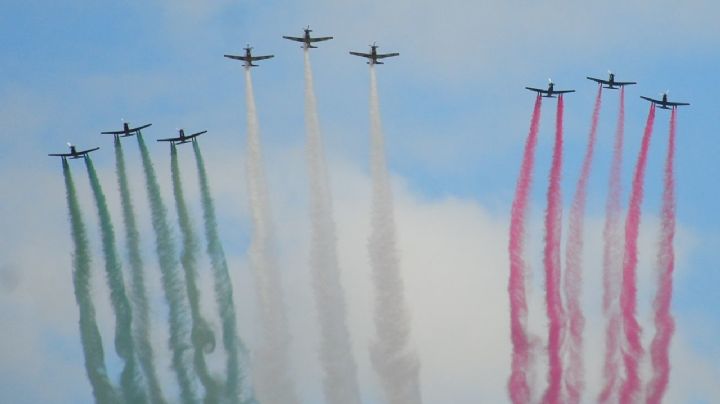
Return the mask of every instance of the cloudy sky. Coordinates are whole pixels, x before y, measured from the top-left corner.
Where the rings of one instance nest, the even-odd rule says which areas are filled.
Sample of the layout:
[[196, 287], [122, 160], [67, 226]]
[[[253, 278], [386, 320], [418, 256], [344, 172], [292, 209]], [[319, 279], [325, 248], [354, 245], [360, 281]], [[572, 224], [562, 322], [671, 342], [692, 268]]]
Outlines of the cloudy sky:
[[[209, 131], [200, 139], [214, 191], [223, 243], [229, 258], [242, 337], [253, 348], [254, 330], [252, 283], [246, 255], [250, 234], [244, 167], [246, 125], [243, 76], [240, 64], [221, 57], [251, 44], [258, 54], [275, 53], [253, 75], [292, 336], [292, 373], [304, 402], [323, 402], [317, 351], [318, 332], [309, 277], [302, 54], [297, 44], [282, 39], [281, 35], [299, 35], [309, 23], [316, 34], [336, 36], [312, 52], [320, 119], [330, 166], [343, 281], [348, 301], [348, 320], [365, 401], [378, 402], [381, 392], [369, 362], [368, 343], [373, 334], [370, 274], [366, 247], [369, 228], [368, 66], [346, 51], [363, 51], [376, 40], [382, 51], [399, 51], [401, 56], [378, 68], [379, 92], [396, 205], [400, 257], [412, 318], [413, 343], [421, 360], [422, 395], [430, 403], [503, 402], [510, 365], [506, 250], [509, 213], [534, 97], [523, 86], [544, 86], [550, 76], [558, 87], [578, 90], [566, 98], [563, 198], [567, 209], [584, 149], [596, 86], [584, 76], [605, 77], [609, 68], [620, 78], [640, 82], [626, 91], [626, 147], [623, 165], [624, 206], [648, 106], [638, 95], [656, 96], [669, 88], [670, 98], [693, 103], [679, 112], [677, 164], [678, 227], [674, 311], [678, 327], [672, 346], [673, 371], [667, 401], [707, 403], [720, 401], [720, 311], [720, 216], [718, 114], [720, 24], [716, 21], [720, 5], [710, 1], [610, 1], [590, 5], [567, 1], [480, 1], [374, 0], [242, 1], [160, 0], [149, 2], [6, 0], [0, 4], [0, 184], [0, 222], [6, 231], [0, 251], [0, 403], [89, 402], [93, 399], [83, 364], [72, 285], [72, 246], [60, 162], [45, 155], [65, 150], [65, 142], [102, 149], [92, 155], [111, 207], [122, 252], [123, 238], [111, 140], [98, 132], [118, 128], [123, 118], [133, 124], [154, 123], [145, 133], [146, 140], [174, 135], [177, 128]], [[584, 308], [587, 315], [588, 403], [600, 387], [601, 345], [601, 234], [618, 94], [605, 92], [587, 210]], [[653, 336], [651, 310], [662, 174], [669, 115], [659, 110], [648, 165], [640, 255], [639, 312], [645, 342]], [[546, 337], [540, 261], [544, 191], [550, 159], [554, 109], [549, 102], [544, 108], [528, 237], [532, 279], [530, 321], [533, 333]], [[152, 233], [137, 149], [131, 139], [125, 148], [158, 327], [152, 331], [162, 378], [173, 392], [167, 348], [166, 314], [153, 252]], [[93, 287], [110, 375], [116, 381], [120, 362], [112, 349], [113, 321], [103, 274], [97, 220], [82, 162], [71, 162], [93, 250]], [[171, 198], [169, 154], [165, 144], [149, 144], [173, 225], [176, 219]], [[180, 148], [183, 176], [196, 227], [202, 221], [192, 151]], [[216, 325], [210, 275], [204, 271], [203, 308]], [[544, 363], [540, 363], [534, 390], [543, 390]]]

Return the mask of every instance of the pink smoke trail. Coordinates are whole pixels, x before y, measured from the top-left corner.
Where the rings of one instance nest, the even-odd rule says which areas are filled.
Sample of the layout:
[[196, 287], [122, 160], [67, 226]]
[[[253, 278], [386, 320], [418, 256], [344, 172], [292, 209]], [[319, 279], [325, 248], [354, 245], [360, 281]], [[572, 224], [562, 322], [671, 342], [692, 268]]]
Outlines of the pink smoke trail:
[[563, 96], [559, 94], [558, 99], [556, 117], [556, 130], [547, 197], [547, 209], [545, 217], [545, 224], [546, 230], [544, 256], [543, 260], [546, 280], [546, 307], [549, 323], [548, 352], [549, 369], [548, 374], [548, 386], [543, 398], [543, 403], [559, 403], [561, 399], [562, 376], [563, 372], [561, 351], [565, 317], [560, 290], [560, 255], [562, 203], [561, 192], [561, 183], [563, 132], [562, 120], [564, 107]]
[[622, 244], [621, 211], [621, 170], [624, 136], [624, 86], [620, 90], [619, 110], [615, 135], [612, 161], [611, 165], [608, 197], [606, 203], [606, 217], [603, 234], [604, 240], [603, 265], [603, 285], [604, 289], [603, 302], [603, 311], [606, 319], [605, 342], [606, 348], [603, 372], [604, 378], [604, 384], [597, 402], [604, 403], [617, 402], [615, 398], [619, 381], [620, 354], [619, 343], [619, 337], [621, 326], [619, 310], [617, 302], [619, 297], [619, 286], [621, 282], [621, 272], [623, 248]]
[[513, 348], [511, 374], [508, 381], [508, 391], [511, 401], [515, 404], [522, 404], [530, 402], [530, 392], [527, 379], [530, 345], [527, 330], [527, 305], [525, 289], [525, 273], [524, 250], [525, 220], [533, 172], [534, 161], [541, 110], [541, 98], [538, 94], [535, 101], [529, 133], [526, 141], [520, 173], [518, 178], [514, 200], [512, 205], [509, 244], [510, 271], [508, 289], [510, 301], [511, 323], [511, 336]]
[[569, 352], [568, 363], [565, 374], [565, 386], [568, 394], [567, 403], [579, 403], [584, 389], [584, 366], [582, 353], [583, 349], [583, 333], [585, 322], [580, 300], [582, 292], [582, 260], [584, 215], [588, 183], [594, 152], [602, 95], [602, 84], [598, 88], [593, 110], [588, 142], [570, 213], [569, 222], [568, 238], [566, 252], [566, 274], [564, 280], [564, 288], [569, 324]]
[[641, 205], [643, 197], [643, 184], [648, 152], [655, 116], [655, 105], [651, 104], [633, 180], [630, 200], [625, 227], [625, 247], [623, 263], [622, 284], [620, 298], [625, 345], [623, 352], [623, 361], [625, 365], [626, 375], [620, 390], [620, 404], [630, 404], [635, 402], [640, 388], [640, 381], [638, 371], [638, 364], [643, 352], [640, 339], [641, 329], [636, 317], [637, 295], [636, 279], [637, 261], [637, 245], [641, 214]]
[[674, 264], [674, 253], [673, 242], [675, 231], [675, 191], [674, 164], [676, 125], [676, 109], [672, 109], [667, 155], [665, 166], [660, 245], [657, 259], [659, 269], [658, 288], [654, 303], [655, 318], [654, 319], [656, 332], [651, 345], [651, 359], [653, 371], [653, 375], [647, 390], [647, 404], [657, 404], [661, 403], [668, 385], [670, 372], [669, 351], [671, 341], [675, 327], [674, 320], [670, 312], [670, 307], [672, 296]]

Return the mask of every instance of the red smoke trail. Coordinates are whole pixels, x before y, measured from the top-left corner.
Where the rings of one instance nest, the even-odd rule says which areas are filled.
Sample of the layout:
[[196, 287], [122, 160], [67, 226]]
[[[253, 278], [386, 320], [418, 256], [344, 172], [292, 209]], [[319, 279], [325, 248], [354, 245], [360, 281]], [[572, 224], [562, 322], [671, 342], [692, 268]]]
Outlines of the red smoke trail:
[[546, 280], [546, 307], [549, 323], [548, 351], [549, 361], [548, 386], [543, 399], [543, 403], [559, 403], [561, 399], [562, 375], [562, 354], [561, 349], [565, 318], [560, 291], [560, 274], [561, 268], [560, 259], [561, 223], [561, 183], [563, 131], [562, 120], [564, 107], [563, 96], [559, 95], [557, 104], [555, 140], [547, 196], [547, 209], [545, 217], [546, 236], [545, 234], [544, 264]]
[[669, 353], [670, 344], [674, 331], [674, 320], [670, 312], [670, 307], [672, 296], [674, 261], [674, 255], [673, 240], [675, 232], [675, 194], [674, 163], [676, 124], [676, 109], [672, 109], [667, 157], [665, 166], [660, 246], [657, 259], [659, 268], [658, 289], [654, 302], [655, 317], [654, 319], [656, 331], [651, 347], [651, 356], [653, 375], [647, 390], [647, 404], [660, 404], [668, 385], [670, 372]]
[[509, 238], [510, 272], [508, 290], [510, 300], [511, 322], [511, 336], [513, 347], [511, 374], [508, 383], [508, 391], [513, 404], [522, 404], [530, 402], [530, 393], [527, 378], [530, 346], [527, 331], [527, 306], [525, 288], [524, 238], [525, 230], [525, 219], [532, 177], [539, 124], [542, 98], [538, 95], [535, 102], [529, 133], [526, 142], [522, 163], [512, 207], [510, 233]]
[[655, 114], [655, 105], [651, 104], [633, 180], [629, 207], [625, 227], [625, 247], [623, 263], [622, 285], [620, 297], [625, 345], [623, 352], [623, 359], [626, 371], [626, 377], [621, 387], [620, 396], [620, 403], [629, 404], [634, 403], [641, 385], [638, 372], [638, 363], [643, 352], [640, 339], [641, 329], [636, 317], [637, 295], [636, 281], [637, 259], [637, 244], [639, 231], [643, 193], [643, 184], [649, 146], [652, 133]]
[[599, 403], [616, 402], [615, 397], [619, 381], [620, 354], [619, 337], [621, 326], [619, 310], [617, 303], [619, 296], [619, 287], [621, 280], [621, 270], [623, 250], [622, 246], [621, 209], [621, 168], [624, 137], [624, 86], [620, 90], [619, 110], [615, 136], [609, 184], [609, 192], [606, 204], [606, 219], [604, 227], [603, 284], [604, 288], [603, 303], [603, 310], [606, 320], [605, 340], [606, 348], [603, 373], [604, 377], [604, 386], [598, 398]]
[[579, 403], [584, 387], [584, 366], [582, 353], [583, 347], [583, 334], [585, 319], [582, 312], [580, 300], [582, 289], [582, 260], [584, 216], [588, 183], [594, 152], [602, 95], [602, 86], [600, 85], [596, 96], [587, 147], [570, 212], [568, 238], [566, 252], [566, 274], [564, 280], [564, 287], [569, 323], [569, 354], [565, 377], [565, 385], [567, 390], [569, 403]]

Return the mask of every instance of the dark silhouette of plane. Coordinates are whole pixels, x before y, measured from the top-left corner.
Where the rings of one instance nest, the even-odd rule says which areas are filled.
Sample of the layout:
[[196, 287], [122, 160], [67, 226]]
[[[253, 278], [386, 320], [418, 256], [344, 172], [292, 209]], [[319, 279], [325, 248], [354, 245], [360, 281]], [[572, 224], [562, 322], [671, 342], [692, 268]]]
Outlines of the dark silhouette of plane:
[[690, 105], [689, 103], [679, 102], [674, 102], [668, 101], [668, 91], [662, 94], [662, 100], [657, 100], [649, 97], [641, 96], [641, 98], [649, 101], [654, 104], [658, 106], [658, 108], [665, 109], [674, 109], [680, 106], [685, 106]]
[[186, 136], [183, 129], [179, 129], [179, 137], [174, 138], [158, 139], [157, 142], [172, 142], [172, 144], [181, 144], [190, 142], [195, 140], [196, 137], [201, 135], [207, 132], [206, 130], [189, 135]]
[[542, 97], [551, 98], [555, 98], [555, 94], [561, 94], [575, 92], [575, 90], [554, 90], [554, 84], [551, 79], [548, 79], [549, 82], [547, 90], [529, 87], [524, 87], [527, 89], [535, 92], [542, 95]]
[[147, 128], [153, 124], [148, 124], [144, 125], [134, 128], [130, 128], [128, 122], [123, 122], [123, 129], [119, 131], [105, 131], [100, 134], [111, 134], [116, 136], [125, 137], [132, 136], [138, 134], [141, 130]]
[[623, 82], [615, 81], [615, 74], [609, 71], [609, 76], [608, 80], [604, 80], [591, 77], [588, 76], [587, 79], [594, 81], [603, 85], [603, 88], [610, 89], [617, 89], [626, 85], [630, 85], [637, 84], [636, 82]]
[[66, 143], [70, 149], [70, 153], [47, 154], [49, 156], [53, 156], [60, 157], [64, 160], [68, 159], [74, 159], [83, 158], [87, 157], [88, 153], [99, 149], [99, 147], [94, 148], [81, 151], [77, 151], [75, 146], [69, 143]]
[[224, 57], [236, 60], [245, 61], [244, 66], [247, 68], [254, 67], [259, 66], [252, 63], [252, 62], [260, 60], [270, 59], [275, 55], [257, 56], [252, 56], [251, 52], [253, 48], [248, 45], [244, 48], [245, 52], [245, 56], [228, 55], [224, 55]]
[[371, 53], [366, 53], [356, 52], [350, 51], [349, 54], [362, 57], [369, 59], [367, 63], [368, 65], [377, 64], [385, 64], [377, 60], [380, 59], [391, 57], [399, 56], [399, 53], [395, 53], [379, 54], [377, 52], [378, 45], [374, 42], [372, 45], [368, 45], [371, 47]]
[[312, 43], [329, 40], [334, 38], [332, 36], [326, 37], [320, 37], [312, 38], [310, 34], [312, 31], [309, 25], [304, 29], [304, 37], [299, 37], [283, 36], [284, 39], [286, 39], [298, 42], [303, 42], [302, 48], [305, 49], [314, 48], [318, 48], [312, 45]]

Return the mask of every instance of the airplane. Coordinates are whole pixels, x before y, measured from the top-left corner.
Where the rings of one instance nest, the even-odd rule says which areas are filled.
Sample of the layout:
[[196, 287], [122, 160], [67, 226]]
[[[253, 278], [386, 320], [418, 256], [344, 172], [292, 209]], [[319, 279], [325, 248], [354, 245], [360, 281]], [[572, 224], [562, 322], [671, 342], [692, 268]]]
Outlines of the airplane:
[[685, 106], [690, 105], [689, 103], [677, 102], [672, 102], [668, 101], [668, 91], [662, 94], [662, 100], [657, 100], [649, 97], [641, 96], [641, 98], [647, 100], [656, 105], [658, 105], [658, 108], [665, 109], [674, 109], [680, 106]]
[[148, 124], [144, 125], [134, 128], [130, 128], [128, 122], [123, 122], [123, 130], [117, 131], [109, 131], [101, 132], [101, 134], [111, 134], [116, 136], [125, 137], [132, 136], [138, 134], [141, 130], [147, 128], [153, 124]]
[[524, 87], [527, 89], [535, 92], [542, 95], [542, 97], [550, 98], [554, 98], [556, 94], [561, 94], [575, 92], [575, 90], [554, 90], [554, 84], [551, 79], [548, 79], [549, 82], [547, 90], [529, 87]]
[[50, 156], [54, 156], [61, 157], [64, 161], [68, 158], [73, 159], [83, 158], [87, 157], [88, 153], [99, 149], [99, 147], [94, 148], [81, 151], [77, 151], [75, 146], [69, 143], [66, 143], [70, 149], [70, 153], [47, 154]]
[[395, 53], [379, 54], [377, 52], [378, 45], [374, 42], [372, 45], [368, 45], [371, 47], [371, 54], [350, 51], [349, 53], [352, 55], [364, 57], [370, 60], [366, 63], [370, 65], [373, 64], [385, 64], [377, 60], [383, 58], [399, 56], [399, 53]]
[[615, 81], [615, 74], [609, 71], [608, 70], [609, 76], [608, 80], [604, 80], [591, 77], [588, 76], [587, 79], [594, 81], [605, 86], [602, 88], [611, 89], [616, 89], [622, 87], [626, 85], [630, 85], [637, 84], [636, 82], [623, 82]]
[[228, 55], [224, 55], [224, 57], [232, 59], [244, 61], [245, 62], [244, 66], [247, 68], [259, 66], [252, 63], [252, 62], [260, 60], [269, 59], [275, 56], [274, 55], [260, 56], [252, 56], [251, 52], [253, 48], [248, 45], [244, 48], [245, 52], [245, 56]]
[[179, 137], [174, 138], [158, 139], [157, 142], [171, 142], [174, 144], [181, 144], [190, 142], [195, 140], [196, 137], [203, 134], [207, 132], [206, 130], [189, 135], [186, 136], [183, 129], [179, 129]]
[[298, 42], [302, 42], [304, 43], [302, 47], [303, 49], [316, 48], [318, 47], [312, 45], [311, 43], [329, 40], [334, 38], [332, 36], [328, 37], [320, 37], [312, 38], [310, 34], [312, 31], [309, 25], [304, 29], [304, 37], [301, 38], [299, 37], [283, 36], [284, 39], [286, 39]]

